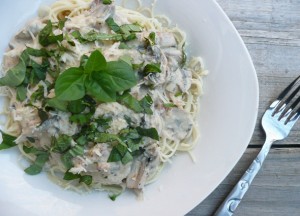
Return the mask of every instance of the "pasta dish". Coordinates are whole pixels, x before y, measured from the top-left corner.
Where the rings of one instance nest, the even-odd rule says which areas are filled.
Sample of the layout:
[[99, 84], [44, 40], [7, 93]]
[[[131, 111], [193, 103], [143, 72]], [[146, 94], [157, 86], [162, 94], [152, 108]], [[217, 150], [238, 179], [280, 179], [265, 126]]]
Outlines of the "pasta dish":
[[101, 190], [107, 191], [113, 200], [128, 187], [141, 196], [144, 186], [156, 180], [164, 166], [177, 152], [190, 152], [197, 143], [198, 133], [196, 119], [199, 107], [198, 100], [202, 92], [202, 77], [207, 72], [202, 68], [201, 59], [197, 57], [187, 57], [185, 52], [186, 34], [177, 27], [172, 25], [166, 17], [153, 15], [152, 10], [139, 6], [136, 11], [115, 5], [111, 0], [60, 0], [47, 7], [40, 8], [38, 17], [32, 20], [19, 32], [11, 40], [2, 62], [0, 85], [0, 91], [8, 100], [6, 113], [8, 121], [2, 133], [1, 150], [17, 146], [22, 154], [31, 163], [24, 171], [30, 175], [35, 175], [43, 171], [47, 172], [52, 180], [62, 187], [78, 191]]

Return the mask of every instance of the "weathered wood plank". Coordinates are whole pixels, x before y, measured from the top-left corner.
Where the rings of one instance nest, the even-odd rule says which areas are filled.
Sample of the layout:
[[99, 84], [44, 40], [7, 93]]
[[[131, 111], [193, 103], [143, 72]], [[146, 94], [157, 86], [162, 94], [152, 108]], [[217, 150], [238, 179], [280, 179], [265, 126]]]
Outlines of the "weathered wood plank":
[[[300, 4], [299, 0], [217, 0], [232, 21], [244, 40], [252, 58], [257, 71], [260, 88], [260, 102], [258, 120], [251, 144], [262, 144], [264, 141], [264, 134], [260, 127], [260, 120], [263, 113], [272, 100], [276, 98], [280, 91], [296, 77], [300, 74], [300, 66], [299, 62], [300, 56]], [[300, 144], [300, 138], [299, 134], [300, 124], [298, 124], [290, 135], [286, 140], [278, 142], [280, 144]]]
[[[232, 21], [244, 40], [252, 58], [257, 71], [260, 88], [260, 103], [258, 113], [258, 119], [254, 133], [250, 144], [255, 145], [260, 145], [264, 143], [265, 136], [260, 124], [260, 120], [265, 110], [281, 91], [286, 86], [296, 77], [300, 75], [300, 0], [217, 0]], [[268, 216], [285, 215], [300, 215], [300, 148], [294, 149], [272, 149], [262, 169], [254, 181], [253, 184], [240, 205], [235, 215], [248, 216], [264, 215]], [[234, 169], [222, 183], [211, 195], [192, 211], [187, 216], [199, 215], [208, 216], [213, 213], [233, 187], [258, 153], [259, 149], [248, 149]], [[300, 123], [292, 131], [289, 137], [282, 141], [276, 143], [280, 144], [300, 144]]]
[[[272, 149], [263, 166], [261, 171], [254, 180], [249, 190], [245, 196], [236, 212], [235, 216], [255, 216], [260, 215], [269, 216], [286, 215], [293, 216], [300, 215], [300, 155], [300, 149]], [[247, 151], [237, 165], [217, 189], [203, 202], [188, 214], [186, 216], [208, 216], [213, 214], [224, 198], [227, 195], [258, 153], [259, 149], [248, 149]]]

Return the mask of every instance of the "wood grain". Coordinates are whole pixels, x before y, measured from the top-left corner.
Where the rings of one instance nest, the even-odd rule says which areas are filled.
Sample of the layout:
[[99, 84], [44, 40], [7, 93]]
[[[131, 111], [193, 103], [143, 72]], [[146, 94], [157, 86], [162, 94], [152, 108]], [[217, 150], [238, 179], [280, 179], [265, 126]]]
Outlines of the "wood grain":
[[[295, 216], [299, 216], [300, 212], [300, 149], [272, 149], [263, 166], [261, 171], [254, 180], [250, 188], [238, 208], [235, 215], [238, 216], [255, 216], [259, 215], [270, 216], [284, 215]], [[259, 150], [257, 149], [248, 149], [238, 164], [216, 190], [203, 202], [188, 214], [188, 216], [208, 216], [213, 214], [224, 198], [231, 190], [247, 168]]]
[[[300, 74], [300, 0], [218, 0], [218, 2], [230, 18], [245, 42], [252, 58], [257, 72], [260, 89], [260, 102], [258, 119], [256, 129], [252, 139], [251, 144], [262, 144], [264, 141], [264, 134], [260, 127], [260, 120], [262, 115], [265, 110], [281, 91], [286, 86], [296, 77]], [[300, 138], [299, 133], [300, 125], [298, 124], [287, 139], [277, 143], [282, 144], [300, 144]]]
[[[212, 215], [222, 201], [230, 191], [256, 156], [259, 150], [252, 148], [263, 144], [265, 137], [264, 133], [260, 125], [261, 118], [265, 110], [269, 105], [288, 84], [295, 78], [300, 75], [300, 0], [216, 0], [221, 6], [232, 21], [235, 26], [242, 37], [249, 51], [254, 63], [258, 77], [260, 89], [260, 102], [256, 127], [249, 148], [234, 169], [216, 190], [205, 200], [187, 215], [190, 216], [207, 216]], [[271, 150], [262, 169], [254, 181], [251, 187], [234, 215], [241, 216], [253, 216], [260, 215], [269, 216], [286, 215], [293, 216], [300, 215], [300, 148], [296, 145], [300, 144], [300, 124], [298, 123], [293, 129], [288, 138], [282, 141], [275, 142], [285, 148]], [[292, 145], [298, 148], [287, 148]]]

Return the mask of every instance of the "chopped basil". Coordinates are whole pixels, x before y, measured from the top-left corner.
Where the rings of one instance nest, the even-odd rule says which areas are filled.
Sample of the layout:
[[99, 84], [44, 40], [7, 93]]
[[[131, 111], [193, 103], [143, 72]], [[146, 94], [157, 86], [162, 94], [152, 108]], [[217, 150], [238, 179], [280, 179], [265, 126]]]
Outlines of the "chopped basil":
[[0, 130], [0, 131], [2, 135], [2, 143], [0, 145], [0, 150], [2, 150], [10, 148], [16, 146], [17, 144], [15, 143], [16, 137], [10, 135], [5, 133], [4, 132]]
[[103, 0], [103, 4], [108, 5], [112, 3], [112, 0]]
[[75, 145], [75, 146], [69, 149], [66, 153], [62, 155], [61, 159], [64, 165], [67, 169], [70, 169], [73, 165], [72, 159], [77, 156], [80, 156], [84, 154], [84, 148], [80, 145]]
[[121, 29], [119, 25], [116, 23], [112, 17], [108, 17], [110, 18], [106, 19], [105, 23], [106, 21], [106, 23], [110, 28], [112, 30], [116, 33], [121, 33]]
[[125, 42], [121, 42], [118, 48], [121, 49], [130, 49], [130, 48]]
[[91, 114], [74, 114], [76, 115], [72, 115], [70, 118], [70, 121], [81, 125], [84, 125], [90, 122]]
[[159, 141], [159, 136], [157, 130], [154, 128], [144, 129], [146, 128], [137, 127], [136, 129], [138, 133], [142, 136], [150, 137], [151, 138], [155, 140]]
[[42, 171], [43, 167], [45, 164], [49, 159], [49, 153], [47, 152], [38, 152], [37, 156], [34, 162], [34, 163], [24, 170], [27, 174], [31, 175], [35, 175], [40, 173]]
[[168, 108], [178, 107], [174, 104], [172, 103], [166, 103], [162, 105], [165, 107]]
[[74, 174], [68, 171], [64, 174], [64, 175], [63, 179], [66, 180], [72, 180], [79, 179], [79, 183], [83, 182], [84, 183], [87, 185], [90, 185], [92, 182], [92, 176], [88, 175], [83, 175], [83, 176], [79, 174]]
[[64, 27], [65, 25], [65, 22], [68, 20], [65, 18], [61, 20], [60, 19], [58, 23], [58, 27], [61, 31]]
[[154, 73], [160, 73], [161, 71], [160, 67], [162, 66], [158, 63], [154, 63], [152, 64], [147, 64], [144, 69], [143, 71], [145, 74]]
[[81, 177], [81, 175], [79, 174], [74, 174], [68, 171], [64, 174], [64, 175], [63, 179], [66, 180], [71, 180], [80, 179]]
[[148, 114], [152, 115], [153, 113], [152, 109], [151, 108], [151, 107], [153, 103], [153, 101], [150, 95], [146, 95], [140, 102], [140, 103], [143, 108], [145, 113]]
[[93, 31], [90, 32], [86, 34], [81, 36], [82, 39], [89, 42], [93, 42], [98, 40], [103, 41], [122, 41], [123, 39], [122, 35], [120, 34], [112, 34], [100, 33]]
[[89, 175], [85, 175], [80, 177], [79, 183], [85, 183], [87, 185], [91, 185], [92, 181], [92, 176]]
[[26, 65], [23, 58], [20, 57], [19, 63], [14, 67], [12, 69], [8, 70], [5, 76], [1, 78], [0, 79], [0, 86], [6, 86], [15, 87], [19, 85], [24, 81], [26, 74]]
[[55, 152], [63, 153], [64, 152], [71, 147], [72, 139], [71, 137], [63, 134], [62, 134], [57, 138], [53, 138], [52, 146], [52, 150]]
[[27, 88], [25, 86], [21, 85], [22, 86], [18, 86], [16, 89], [17, 96], [17, 100], [21, 101], [21, 102], [25, 100], [27, 97]]
[[144, 97], [140, 102], [129, 93], [127, 92], [120, 96], [118, 97], [117, 101], [123, 105], [136, 112], [136, 113], [140, 113], [153, 114], [152, 109], [151, 111], [151, 106], [153, 102], [150, 96], [148, 95]]
[[113, 148], [111, 152], [107, 161], [108, 162], [117, 162], [122, 160], [122, 157], [116, 148]]
[[53, 26], [51, 22], [52, 21], [48, 21], [46, 25], [40, 32], [38, 37], [39, 39], [39, 43], [43, 46], [48, 46], [48, 45], [56, 43], [63, 40], [63, 34], [58, 35], [54, 35], [53, 30]]

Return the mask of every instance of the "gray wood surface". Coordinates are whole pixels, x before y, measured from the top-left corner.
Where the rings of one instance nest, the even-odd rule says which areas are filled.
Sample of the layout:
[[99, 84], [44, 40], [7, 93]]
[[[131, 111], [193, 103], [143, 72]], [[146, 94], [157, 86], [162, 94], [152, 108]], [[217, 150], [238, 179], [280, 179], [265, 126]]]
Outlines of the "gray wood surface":
[[[227, 14], [241, 35], [251, 55], [256, 68], [260, 87], [260, 101], [257, 125], [248, 149], [234, 169], [222, 183], [211, 195], [188, 214], [188, 216], [211, 216], [239, 179], [255, 157], [259, 150], [259, 146], [263, 144], [265, 136], [260, 126], [260, 120], [264, 111], [279, 93], [286, 86], [296, 77], [300, 75], [300, 0], [216, 0], [221, 6]], [[286, 139], [275, 144], [280, 145], [280, 149], [273, 148], [268, 156], [262, 169], [254, 181], [235, 214], [239, 216], [254, 216], [258, 215], [271, 216], [281, 215], [300, 216], [300, 148], [296, 145], [300, 143], [300, 122]]]

